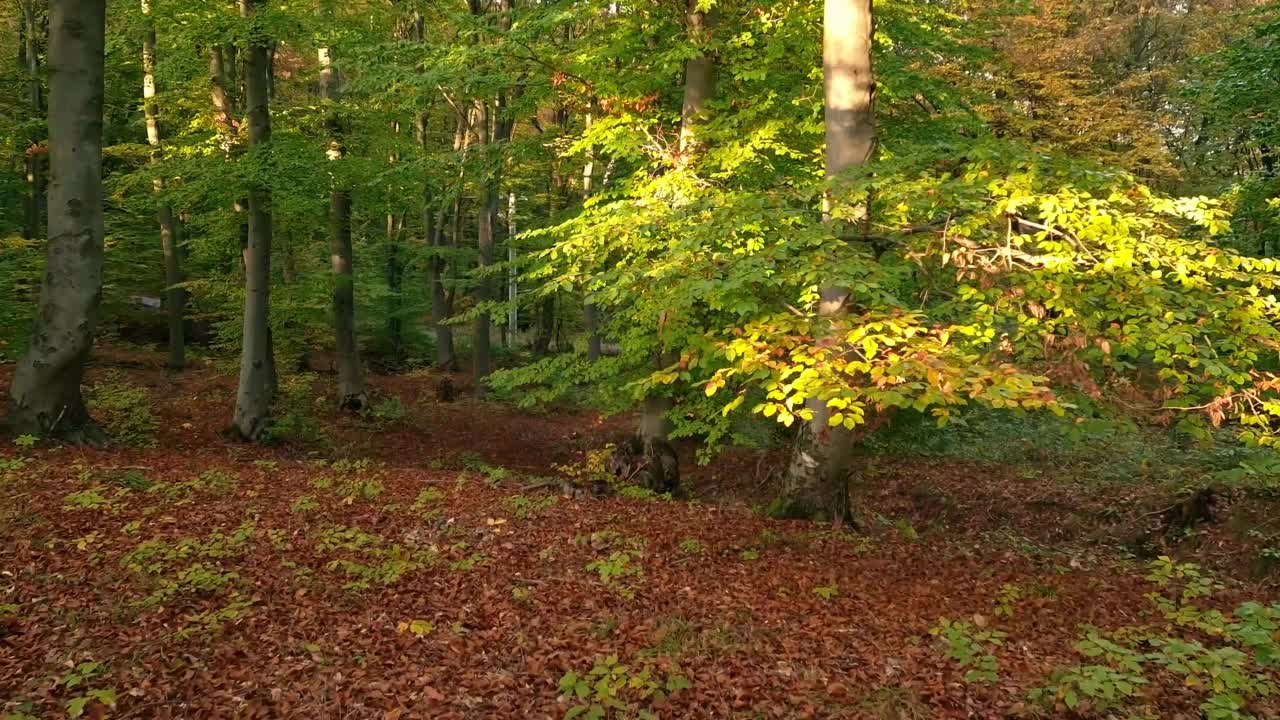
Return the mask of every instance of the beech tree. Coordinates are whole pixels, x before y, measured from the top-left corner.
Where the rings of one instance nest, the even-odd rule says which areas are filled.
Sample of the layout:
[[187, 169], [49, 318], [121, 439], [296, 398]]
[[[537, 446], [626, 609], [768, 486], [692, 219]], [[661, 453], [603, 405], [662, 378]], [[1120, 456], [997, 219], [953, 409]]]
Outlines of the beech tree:
[[[168, 323], [169, 367], [180, 371], [185, 365], [184, 315], [185, 293], [181, 286], [183, 279], [175, 215], [171, 206], [161, 201], [156, 211], [164, 260]], [[144, 24], [142, 58], [143, 80], [143, 102], [147, 139], [154, 152], [153, 160], [157, 159], [162, 151], [162, 143], [159, 108], [156, 99], [156, 32], [152, 16], [152, 0], [140, 0]], [[155, 180], [156, 191], [163, 191], [163, 181]]]
[[[352, 234], [352, 206], [351, 191], [341, 185], [338, 177], [342, 172], [341, 166], [332, 181], [335, 185], [330, 194], [330, 234], [329, 247], [333, 278], [332, 306], [338, 380], [338, 404], [341, 409], [360, 411], [368, 403], [356, 334]], [[318, 50], [321, 97], [331, 103], [336, 99], [338, 78], [332, 62], [332, 50], [324, 46]], [[327, 123], [331, 133], [328, 152], [329, 159], [335, 163], [341, 163], [346, 155], [343, 123], [340, 109], [333, 108]]]
[[[247, 196], [248, 243], [244, 255], [245, 277], [245, 295], [243, 319], [243, 345], [233, 425], [243, 439], [253, 441], [261, 439], [266, 431], [276, 385], [274, 355], [270, 325], [270, 269], [272, 234], [271, 192], [263, 173], [259, 172], [252, 177]], [[249, 147], [252, 160], [263, 164], [270, 155], [271, 121], [269, 102], [269, 41], [257, 23], [260, 3], [256, 0], [239, 0], [240, 13], [248, 25], [248, 44], [245, 55], [244, 77]]]
[[[19, 62], [25, 75], [27, 106], [33, 117], [41, 117], [45, 111], [40, 59], [40, 42], [44, 25], [41, 21], [42, 9], [38, 0], [21, 0], [19, 4], [21, 9], [19, 49]], [[24, 198], [24, 215], [23, 238], [35, 239], [39, 233], [45, 202], [44, 150], [42, 138], [38, 132], [32, 132], [29, 136], [24, 158], [26, 186], [26, 194]]]
[[[823, 53], [826, 177], [838, 182], [843, 172], [869, 162], [875, 150], [874, 100], [875, 86], [872, 52], [874, 31], [873, 0], [825, 0]], [[830, 420], [834, 413], [822, 397], [812, 397], [806, 402], [813, 416], [802, 427], [783, 487], [784, 507], [781, 514], [808, 517], [830, 513], [842, 519], [848, 515], [846, 479], [849, 475], [853, 444], [852, 430]], [[848, 323], [849, 289], [829, 284], [820, 290], [817, 308], [821, 323], [831, 325], [824, 335], [838, 337]], [[869, 209], [863, 204], [836, 232], [866, 232]], [[832, 209], [828, 208], [828, 221], [836, 223]], [[828, 195], [828, 203], [836, 202], [836, 196]]]
[[102, 289], [104, 221], [102, 177], [102, 135], [104, 86], [105, 4], [103, 0], [51, 0], [49, 7], [49, 148], [52, 182], [49, 187], [49, 214], [45, 267], [30, 348], [19, 363], [10, 388], [9, 423], [16, 432], [58, 437], [74, 443], [99, 444], [107, 439], [90, 417], [81, 392], [84, 370], [93, 344]]

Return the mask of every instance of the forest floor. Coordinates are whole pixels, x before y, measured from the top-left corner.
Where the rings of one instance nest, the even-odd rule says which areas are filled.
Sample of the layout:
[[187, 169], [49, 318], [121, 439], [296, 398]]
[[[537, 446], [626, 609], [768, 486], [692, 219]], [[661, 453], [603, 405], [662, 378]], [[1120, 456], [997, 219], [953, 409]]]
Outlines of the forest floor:
[[[310, 385], [285, 390], [308, 444], [259, 447], [229, 442], [220, 433], [231, 414], [235, 377], [209, 366], [170, 376], [150, 353], [101, 353], [89, 377], [107, 387], [99, 411], [153, 446], [103, 450], [10, 446], [0, 451], [0, 717], [265, 718], [561, 718], [617, 695], [606, 717], [721, 718], [935, 718], [1072, 717], [1057, 670], [1096, 662], [1075, 649], [1084, 625], [1118, 633], [1168, 624], [1153, 602], [1147, 564], [1113, 549], [1114, 527], [1091, 521], [1117, 502], [1135, 523], [1162, 499], [1094, 495], [1029, 481], [1021, 471], [996, 464], [917, 458], [878, 461], [863, 474], [862, 504], [875, 520], [860, 535], [830, 526], [769, 520], [759, 510], [776, 454], [736, 451], [691, 473], [689, 494], [699, 501], [561, 496], [559, 484], [539, 482], [627, 432], [628, 420], [575, 412], [535, 414], [469, 398], [438, 403], [430, 374], [371, 378], [381, 412], [362, 418], [338, 416]], [[1198, 719], [1207, 690], [1165, 667], [1146, 671], [1151, 684], [1129, 688], [1121, 716]], [[1280, 591], [1236, 558], [1248, 545], [1210, 528], [1198, 536], [1196, 558], [1240, 573], [1205, 603], [1228, 611], [1242, 600], [1275, 601]], [[1101, 700], [1072, 692], [1079, 717], [1103, 716]], [[1257, 717], [1275, 717], [1280, 707], [1264, 698], [1250, 707]], [[1032, 701], [1031, 691], [1054, 684], [1046, 699]], [[12, 366], [0, 366], [0, 387], [7, 387]]]

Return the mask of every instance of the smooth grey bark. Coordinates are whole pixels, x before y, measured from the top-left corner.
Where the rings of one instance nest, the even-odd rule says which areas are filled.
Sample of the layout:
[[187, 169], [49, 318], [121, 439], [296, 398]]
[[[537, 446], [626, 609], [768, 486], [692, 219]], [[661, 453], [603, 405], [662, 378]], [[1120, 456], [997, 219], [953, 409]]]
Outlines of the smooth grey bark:
[[[870, 161], [875, 149], [873, 39], [874, 27], [873, 0], [826, 0], [824, 24], [824, 54], [826, 149], [826, 171], [829, 178]], [[852, 518], [847, 484], [855, 447], [851, 430], [829, 427], [830, 410], [824, 401], [812, 399], [806, 404], [814, 418], [802, 427], [785, 477], [780, 512], [782, 516], [839, 521]], [[828, 286], [820, 289], [819, 318], [823, 333], [830, 337], [839, 335], [846, 313], [846, 288]]]
[[336, 190], [330, 194], [330, 241], [331, 265], [334, 282], [332, 300], [334, 319], [339, 408], [358, 412], [367, 405], [367, 395], [355, 330], [351, 219], [352, 205], [350, 191]]
[[[272, 231], [269, 188], [258, 185], [249, 188], [247, 199], [248, 245], [245, 254], [245, 300], [241, 367], [233, 424], [240, 437], [247, 441], [261, 441], [267, 429], [276, 382], [274, 357], [269, 321], [270, 283], [270, 262]], [[263, 38], [255, 36], [248, 47], [244, 67], [249, 143], [251, 152], [264, 152], [272, 136], [268, 97], [268, 42]], [[239, 0], [241, 16], [250, 23], [254, 22], [257, 7], [261, 4], [258, 0]]]
[[[713, 55], [704, 52], [686, 61], [684, 91], [679, 142], [680, 152], [683, 158], [695, 151], [698, 143], [697, 129], [699, 124], [705, 119], [706, 107], [715, 94], [718, 77], [718, 60]], [[696, 10], [697, 0], [688, 0], [687, 24], [689, 35], [694, 42], [701, 44], [708, 42], [717, 22], [717, 14], [714, 9], [704, 12]]]
[[[332, 306], [335, 340], [339, 408], [358, 412], [367, 405], [368, 399], [356, 335], [352, 229], [352, 197], [349, 188], [334, 183], [330, 195], [330, 228], [329, 247], [333, 281]], [[330, 48], [319, 48], [318, 53], [320, 68], [320, 91], [322, 99], [332, 102], [337, 101], [337, 78], [332, 62]], [[336, 108], [330, 115], [328, 123], [331, 134], [327, 156], [331, 162], [340, 163], [345, 159], [344, 127]]]
[[[696, 153], [701, 145], [697, 130], [700, 123], [705, 120], [708, 102], [715, 96], [718, 71], [717, 59], [705, 51], [686, 62], [679, 145], [682, 162]], [[653, 395], [646, 398], [638, 431], [651, 467], [658, 468], [662, 460], [659, 456], [660, 447], [668, 444], [671, 427], [669, 416], [674, 404], [671, 398], [665, 395]], [[707, 44], [716, 23], [716, 11], [702, 12], [697, 10], [697, 0], [688, 0], [687, 25], [691, 39], [698, 44]], [[677, 351], [664, 347], [655, 359], [657, 369], [668, 367], [678, 361], [680, 355]]]
[[45, 273], [42, 282], [31, 346], [17, 366], [10, 390], [9, 422], [16, 433], [57, 437], [78, 444], [103, 444], [107, 438], [89, 417], [80, 389], [84, 371], [93, 343], [101, 300], [104, 228], [102, 174], [102, 142], [104, 90], [105, 0], [51, 0], [49, 7], [49, 84], [50, 90], [49, 141], [52, 182], [49, 187], [50, 209]]
[[[167, 301], [169, 368], [181, 371], [185, 366], [185, 345], [184, 326], [185, 292], [181, 286], [183, 279], [180, 254], [177, 243], [176, 221], [172, 207], [162, 201], [156, 210], [165, 268], [165, 291]], [[162, 150], [162, 140], [155, 75], [157, 42], [151, 0], [141, 0], [141, 8], [145, 23], [142, 58], [143, 76], [143, 103], [148, 143], [152, 149], [151, 162], [159, 161]], [[163, 182], [157, 178], [155, 185], [156, 194], [163, 192]]]

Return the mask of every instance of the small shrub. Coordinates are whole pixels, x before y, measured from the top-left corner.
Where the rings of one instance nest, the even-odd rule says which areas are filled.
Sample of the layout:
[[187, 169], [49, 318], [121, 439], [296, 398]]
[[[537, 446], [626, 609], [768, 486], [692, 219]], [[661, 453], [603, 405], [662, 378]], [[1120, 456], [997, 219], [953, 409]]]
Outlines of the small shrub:
[[1056, 671], [1051, 676], [1049, 685], [1032, 691], [1030, 697], [1033, 701], [1047, 705], [1055, 705], [1060, 702], [1070, 710], [1078, 709], [1082, 700], [1087, 700], [1092, 711], [1105, 712], [1122, 707], [1126, 701], [1138, 694], [1140, 687], [1148, 682], [1142, 675], [1123, 671], [1104, 665], [1083, 665]]
[[1230, 613], [1199, 607], [1196, 602], [1213, 594], [1221, 586], [1192, 564], [1179, 564], [1164, 556], [1153, 562], [1149, 578], [1160, 590], [1147, 595], [1167, 622], [1162, 631], [1145, 628], [1124, 628], [1107, 636], [1090, 627], [1075, 648], [1093, 663], [1054, 671], [1047, 686], [1034, 690], [1030, 698], [1045, 704], [1061, 703], [1071, 709], [1086, 702], [1095, 710], [1121, 709], [1148, 681], [1150, 671], [1182, 678], [1182, 686], [1204, 693], [1199, 710], [1207, 720], [1248, 720], [1250, 702], [1279, 693], [1276, 674], [1280, 666], [1280, 604], [1243, 603]]
[[96, 382], [87, 388], [86, 400], [90, 413], [103, 428], [116, 442], [139, 447], [154, 447], [158, 422], [151, 412], [149, 397], [146, 390], [129, 382], [123, 374], [113, 370], [106, 373]]
[[186, 623], [169, 637], [174, 640], [181, 641], [197, 638], [216, 639], [224, 633], [226, 627], [248, 616], [254, 604], [254, 600], [241, 600], [237, 599], [223, 607], [191, 615], [186, 618]]
[[129, 491], [123, 488], [110, 488], [103, 486], [94, 486], [78, 492], [68, 494], [64, 498], [64, 508], [71, 510], [102, 511], [112, 514], [120, 511], [127, 503], [126, 499]]
[[209, 469], [192, 479], [175, 482], [157, 483], [149, 488], [149, 492], [160, 493], [172, 500], [178, 500], [192, 495], [205, 494], [215, 497], [222, 497], [227, 496], [235, 492], [239, 484], [238, 477], [220, 469]]
[[85, 661], [76, 665], [73, 670], [57, 680], [56, 685], [66, 691], [70, 696], [66, 703], [66, 714], [69, 719], [81, 718], [87, 709], [97, 704], [110, 709], [116, 708], [117, 694], [114, 688], [93, 687], [109, 673], [104, 663], [93, 661]]
[[392, 395], [383, 398], [372, 404], [365, 412], [365, 416], [381, 426], [393, 425], [402, 421], [408, 413], [400, 397], [396, 395]]
[[1024, 597], [1024, 592], [1019, 586], [1005, 583], [1001, 588], [994, 613], [996, 617], [1012, 618], [1017, 605]]
[[557, 504], [558, 498], [554, 496], [548, 496], [536, 501], [524, 496], [515, 496], [508, 498], [507, 502], [516, 518], [522, 520], [526, 520], [538, 516]]
[[328, 466], [329, 472], [312, 478], [308, 484], [317, 491], [332, 491], [345, 506], [353, 504], [358, 500], [371, 501], [381, 496], [386, 488], [372, 469], [373, 465], [367, 458], [354, 460], [340, 459]]
[[155, 484], [145, 476], [141, 470], [135, 469], [129, 469], [121, 473], [114, 475], [111, 479], [113, 483], [133, 492], [148, 492]]
[[483, 554], [474, 553], [455, 561], [450, 564], [450, 570], [457, 572], [470, 572], [485, 563], [487, 559]]
[[301, 495], [292, 504], [290, 509], [292, 514], [305, 514], [313, 512], [319, 508], [319, 504], [312, 495]]
[[620, 579], [643, 575], [643, 569], [632, 562], [633, 554], [623, 551], [611, 553], [609, 557], [603, 560], [598, 560], [588, 563], [586, 567], [587, 571], [597, 574], [604, 585], [611, 585]]
[[621, 663], [616, 654], [596, 659], [591, 670], [585, 673], [568, 672], [557, 683], [561, 699], [571, 704], [564, 716], [565, 720], [581, 717], [602, 719], [613, 718], [656, 718], [655, 708], [669, 697], [692, 687], [688, 679], [677, 672], [665, 673], [655, 665], [649, 664], [639, 667], [634, 667]]
[[419, 492], [412, 506], [413, 510], [419, 512], [426, 510], [430, 506], [436, 503], [445, 497], [444, 492], [435, 487], [427, 487]]
[[436, 560], [436, 553], [431, 550], [412, 551], [398, 545], [386, 546], [382, 538], [355, 528], [337, 526], [323, 530], [317, 542], [317, 550], [330, 554], [345, 553], [355, 557], [338, 558], [328, 562], [325, 569], [338, 572], [351, 579], [342, 588], [348, 591], [361, 591], [377, 586], [388, 586], [396, 584], [405, 575], [433, 564]]
[[974, 623], [941, 618], [937, 626], [930, 630], [930, 634], [941, 639], [945, 645], [947, 657], [966, 670], [964, 680], [971, 683], [995, 683], [998, 679], [998, 661], [990, 652], [990, 648], [1002, 645], [1007, 634], [999, 630], [978, 628]]
[[673, 496], [671, 492], [660, 493], [648, 488], [636, 485], [627, 484], [617, 488], [617, 494], [621, 497], [629, 499], [644, 500], [673, 501]]
[[813, 590], [816, 595], [824, 601], [828, 601], [836, 597], [840, 594], [837, 586], [833, 583], [830, 585], [815, 587]]
[[682, 541], [679, 546], [682, 552], [692, 555], [701, 554], [705, 552], [705, 547], [701, 541], [695, 538], [689, 538]]

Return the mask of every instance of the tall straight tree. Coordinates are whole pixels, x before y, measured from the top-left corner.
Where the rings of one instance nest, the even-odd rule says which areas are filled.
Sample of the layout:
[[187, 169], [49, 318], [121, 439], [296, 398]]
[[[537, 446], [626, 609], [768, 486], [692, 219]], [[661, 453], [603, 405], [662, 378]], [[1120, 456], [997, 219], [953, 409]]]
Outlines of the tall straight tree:
[[91, 420], [81, 393], [82, 376], [94, 339], [102, 287], [104, 226], [102, 175], [102, 138], [104, 93], [105, 0], [51, 0], [49, 10], [49, 73], [50, 81], [49, 144], [52, 176], [46, 264], [30, 348], [18, 365], [10, 389], [9, 423], [17, 433], [55, 436], [76, 443], [100, 444], [106, 437]]
[[[500, 91], [491, 106], [487, 100], [476, 103], [479, 119], [477, 124], [481, 139], [480, 145], [489, 152], [489, 168], [483, 184], [482, 204], [479, 211], [478, 240], [480, 275], [476, 285], [476, 300], [479, 305], [495, 299], [493, 278], [485, 270], [495, 262], [496, 228], [498, 223], [502, 159], [503, 148], [511, 138], [514, 126], [513, 120], [506, 116], [507, 92]], [[484, 380], [492, 371], [491, 334], [492, 320], [487, 310], [476, 315], [473, 339], [473, 372], [476, 395], [483, 396], [485, 392]], [[500, 28], [505, 33], [511, 29], [514, 0], [498, 0], [497, 7]], [[478, 11], [478, 2], [471, 5]]]
[[[600, 318], [598, 308], [589, 298], [584, 301], [584, 329], [587, 335], [587, 359], [591, 362], [596, 362], [602, 358], [602, 341], [599, 329]], [[582, 175], [582, 195], [584, 208], [592, 197], [595, 172], [595, 147], [587, 147], [587, 156]], [[588, 134], [591, 130], [596, 103], [593, 99], [590, 107], [584, 118], [584, 132]], [[588, 295], [592, 289], [586, 288]]]
[[[826, 150], [826, 175], [832, 179], [851, 168], [870, 162], [875, 149], [873, 43], [874, 27], [873, 0], [826, 0], [824, 18], [824, 59]], [[830, 426], [831, 410], [823, 400], [811, 399], [807, 404], [814, 416], [801, 430], [784, 482], [784, 515], [839, 520], [849, 516], [848, 479], [853, 451], [853, 435], [848, 429]], [[819, 314], [831, 336], [837, 335], [847, 315], [848, 289], [828, 285], [820, 289]]]
[[[718, 60], [704, 49], [686, 62], [679, 145], [680, 156], [685, 163], [699, 148], [698, 125], [705, 120], [708, 104], [715, 94], [718, 76]], [[639, 427], [639, 435], [644, 444], [649, 467], [655, 470], [661, 468], [658, 446], [668, 442], [671, 426], [669, 414], [673, 408], [673, 400], [670, 396], [651, 393], [645, 400]], [[687, 0], [686, 22], [690, 39], [703, 48], [709, 41], [717, 20], [716, 10], [700, 11], [698, 0]], [[679, 359], [676, 353], [663, 349], [658, 352], [654, 362], [659, 369], [673, 364]]]
[[[492, 300], [492, 280], [485, 271], [494, 261], [495, 231], [497, 216], [497, 179], [491, 175], [484, 180], [478, 218], [477, 241], [480, 274], [475, 286], [475, 300], [479, 306]], [[477, 395], [483, 395], [485, 387], [483, 381], [491, 372], [491, 318], [486, 310], [475, 315], [472, 344], [474, 385]], [[484, 99], [475, 103], [476, 108], [478, 145], [485, 151], [492, 151], [492, 144], [497, 141], [490, 132], [490, 103]]]
[[[352, 236], [352, 205], [351, 192], [342, 182], [339, 176], [334, 178], [330, 196], [330, 254], [333, 279], [332, 306], [335, 337], [339, 408], [360, 412], [368, 402], [356, 335]], [[332, 102], [337, 98], [337, 78], [329, 48], [320, 48], [318, 52], [320, 67], [320, 91], [323, 99]], [[330, 110], [328, 124], [331, 132], [328, 156], [332, 162], [340, 164], [346, 157], [344, 127], [339, 109], [335, 107]], [[342, 174], [339, 166], [338, 176]]]
[[[264, 173], [255, 173], [248, 189], [247, 209], [248, 241], [244, 255], [245, 269], [245, 295], [241, 366], [233, 424], [242, 439], [252, 441], [260, 440], [267, 428], [275, 387], [273, 351], [269, 320], [272, 219], [270, 208], [270, 189], [263, 184]], [[261, 0], [239, 0], [240, 13], [248, 25], [248, 44], [244, 66], [244, 81], [250, 155], [260, 162], [271, 139], [271, 122], [269, 106], [269, 41], [257, 23]]]
[[[20, 23], [21, 33], [20, 60], [27, 77], [27, 101], [32, 117], [40, 117], [44, 112], [44, 99], [42, 89], [40, 61], [40, 48], [41, 24], [39, 20], [39, 0], [21, 0], [22, 17]], [[23, 235], [25, 239], [35, 239], [39, 234], [45, 190], [42, 139], [34, 129], [28, 138], [28, 146], [25, 158], [26, 192], [24, 199], [24, 214]]]
[[[185, 293], [181, 286], [183, 280], [174, 213], [171, 205], [161, 202], [157, 210], [157, 218], [165, 267], [169, 345], [169, 367], [180, 371], [185, 365], [184, 313]], [[143, 101], [148, 143], [152, 149], [152, 162], [158, 161], [163, 150], [155, 74], [157, 37], [152, 12], [152, 0], [140, 0], [144, 24], [142, 61], [143, 75]], [[156, 179], [155, 186], [157, 193], [163, 190], [162, 180]]]

